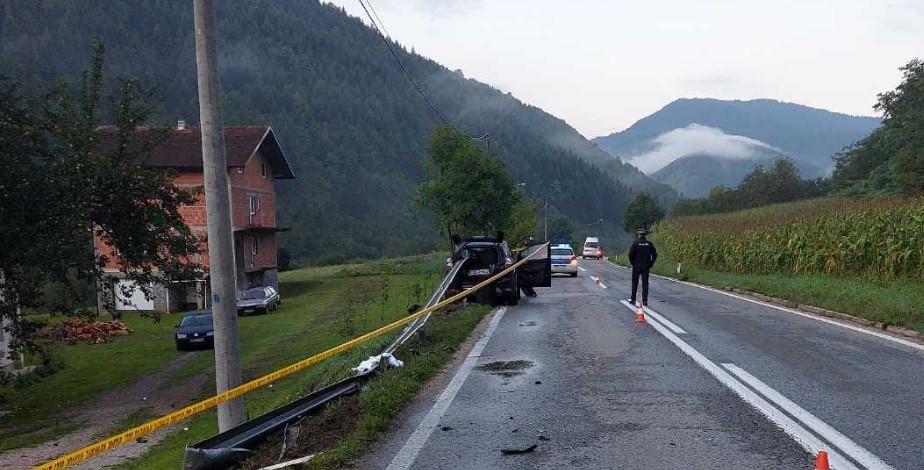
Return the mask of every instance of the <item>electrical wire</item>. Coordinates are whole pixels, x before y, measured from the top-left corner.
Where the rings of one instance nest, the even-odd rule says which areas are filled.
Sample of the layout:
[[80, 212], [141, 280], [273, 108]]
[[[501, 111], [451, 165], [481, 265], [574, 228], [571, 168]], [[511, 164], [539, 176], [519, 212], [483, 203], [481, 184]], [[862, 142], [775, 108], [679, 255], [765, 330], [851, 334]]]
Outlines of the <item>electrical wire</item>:
[[[488, 137], [487, 133], [480, 136], [476, 136], [463, 132], [449, 120], [435, 104], [402, 61], [392, 45], [388, 34], [383, 23], [380, 27], [381, 19], [377, 23], [378, 15], [373, 13], [369, 10], [375, 11], [370, 0], [357, 0], [365, 12], [373, 28], [382, 40], [403, 73], [426, 102], [435, 115], [445, 124], [456, 131], [462, 134], [467, 135], [474, 140], [482, 140]], [[369, 6], [365, 5], [368, 1]]]

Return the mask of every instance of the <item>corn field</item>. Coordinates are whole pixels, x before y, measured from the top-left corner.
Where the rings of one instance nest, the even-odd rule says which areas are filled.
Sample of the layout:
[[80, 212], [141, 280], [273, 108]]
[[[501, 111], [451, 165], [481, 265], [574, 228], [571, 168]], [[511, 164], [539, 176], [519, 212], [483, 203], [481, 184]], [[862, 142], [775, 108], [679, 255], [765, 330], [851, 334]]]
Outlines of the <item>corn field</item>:
[[865, 275], [881, 279], [906, 279], [924, 281], [924, 199], [894, 199], [865, 201], [842, 198], [823, 198], [777, 205], [731, 213], [666, 219], [656, 226], [657, 238], [678, 261], [716, 270], [744, 273], [817, 273]]

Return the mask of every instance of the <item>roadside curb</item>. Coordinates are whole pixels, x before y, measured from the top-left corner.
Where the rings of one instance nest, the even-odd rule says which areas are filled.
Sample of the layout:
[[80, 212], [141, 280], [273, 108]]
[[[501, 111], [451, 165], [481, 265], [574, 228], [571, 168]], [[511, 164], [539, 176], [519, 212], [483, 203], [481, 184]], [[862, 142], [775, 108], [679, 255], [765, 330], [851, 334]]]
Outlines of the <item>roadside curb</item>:
[[[711, 286], [667, 276], [652, 274], [653, 276], [679, 283], [688, 284], [707, 289], [714, 289], [733, 293], [740, 296], [749, 298], [754, 301], [794, 310], [806, 315], [833, 319], [886, 333], [895, 337], [899, 337], [924, 345], [924, 333], [894, 325], [890, 325], [823, 308], [799, 303], [792, 301], [729, 286]], [[606, 259], [607, 264], [623, 269], [627, 268]]]

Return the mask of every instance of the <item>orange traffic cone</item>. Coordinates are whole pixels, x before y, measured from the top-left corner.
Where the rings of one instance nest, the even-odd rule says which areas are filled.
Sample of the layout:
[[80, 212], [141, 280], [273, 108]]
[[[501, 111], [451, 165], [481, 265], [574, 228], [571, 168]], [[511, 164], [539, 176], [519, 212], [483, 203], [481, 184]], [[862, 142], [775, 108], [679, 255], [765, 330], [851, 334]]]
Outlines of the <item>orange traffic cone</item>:
[[815, 466], [815, 470], [830, 470], [828, 459], [828, 453], [823, 450], [818, 452], [816, 459]]
[[635, 323], [646, 323], [646, 320], [643, 307], [641, 303], [638, 303], [637, 306], [638, 310], [635, 319]]

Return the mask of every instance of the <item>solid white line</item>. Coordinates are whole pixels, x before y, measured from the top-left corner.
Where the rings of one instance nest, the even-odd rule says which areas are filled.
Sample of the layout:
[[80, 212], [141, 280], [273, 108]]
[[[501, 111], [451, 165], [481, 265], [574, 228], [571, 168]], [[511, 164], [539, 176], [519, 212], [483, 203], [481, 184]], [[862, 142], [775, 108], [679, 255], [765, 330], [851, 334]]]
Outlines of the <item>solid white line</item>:
[[[728, 292], [692, 282], [684, 281], [669, 277], [651, 274], [652, 276], [665, 280], [709, 291], [752, 303], [768, 307], [818, 321], [837, 326], [883, 339], [909, 347], [920, 351], [924, 351], [924, 345], [893, 336], [888, 334], [882, 333], [858, 326], [845, 323], [806, 313], [793, 309], [750, 298], [745, 297]], [[625, 267], [609, 263], [615, 267], [627, 270]]]
[[578, 269], [583, 272], [587, 272], [588, 271], [584, 268], [579, 266]]
[[669, 330], [656, 319], [652, 319], [647, 323], [702, 367], [720, 382], [778, 426], [812, 455], [816, 455], [819, 450], [828, 450], [830, 466], [838, 470], [860, 470], [855, 465], [804, 427], [756, 393], [752, 391], [728, 373]]
[[605, 289], [609, 288], [601, 281], [600, 280], [599, 285], [600, 287], [604, 289]]
[[873, 469], [889, 470], [893, 468], [873, 454], [793, 402], [746, 371], [734, 364], [723, 362], [722, 366], [794, 417], [810, 428], [823, 438], [837, 447], [860, 464]]
[[478, 359], [504, 315], [507, 307], [501, 307], [495, 314], [483, 335], [476, 343], [445, 389], [440, 395], [430, 410], [389, 465], [386, 470], [406, 470], [413, 464], [424, 445], [446, 412], [460, 389], [476, 364]]
[[[688, 334], [685, 330], [664, 317], [660, 314], [653, 310], [649, 307], [643, 307], [647, 314], [654, 318], [663, 324], [670, 329], [675, 333], [680, 334]], [[634, 306], [629, 302], [625, 300], [620, 300], [621, 303], [632, 311], [636, 311], [637, 307]]]

